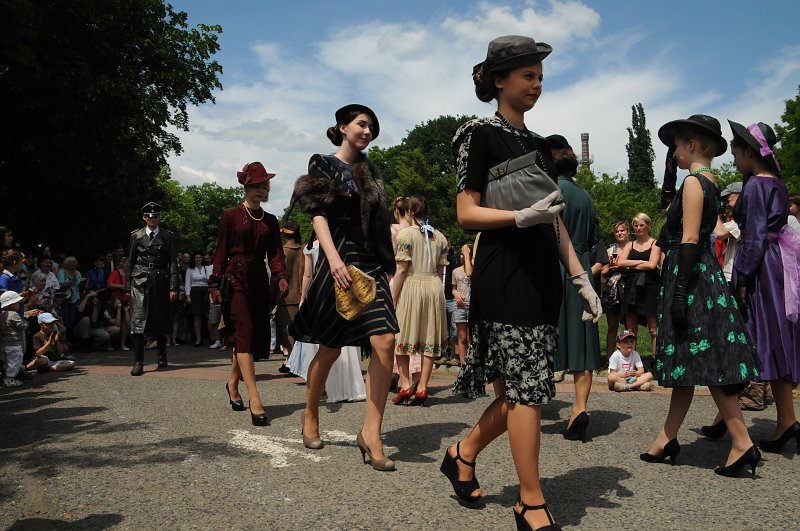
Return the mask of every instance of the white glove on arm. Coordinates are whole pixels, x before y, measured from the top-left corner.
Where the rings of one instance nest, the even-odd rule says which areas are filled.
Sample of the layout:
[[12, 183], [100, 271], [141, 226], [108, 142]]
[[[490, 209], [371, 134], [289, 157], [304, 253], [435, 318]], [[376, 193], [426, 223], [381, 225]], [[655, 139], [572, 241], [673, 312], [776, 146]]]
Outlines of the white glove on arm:
[[515, 221], [516, 226], [520, 228], [526, 228], [537, 224], [552, 223], [556, 218], [559, 213], [564, 207], [563, 199], [561, 195], [560, 191], [554, 191], [546, 197], [538, 201], [531, 206], [523, 209], [514, 211]]
[[571, 282], [576, 288], [580, 297], [584, 299], [584, 310], [582, 316], [582, 321], [587, 321], [591, 320], [593, 323], [597, 323], [601, 314], [601, 302], [590, 282], [587, 272], [584, 272], [578, 275], [570, 277]]

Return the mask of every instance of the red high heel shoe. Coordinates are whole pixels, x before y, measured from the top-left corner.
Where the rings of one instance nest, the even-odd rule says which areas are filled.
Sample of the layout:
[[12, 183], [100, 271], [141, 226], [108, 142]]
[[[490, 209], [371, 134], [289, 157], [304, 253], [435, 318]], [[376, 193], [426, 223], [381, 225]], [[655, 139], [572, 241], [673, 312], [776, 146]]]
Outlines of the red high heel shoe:
[[414, 393], [413, 387], [408, 389], [401, 389], [392, 399], [392, 403], [396, 405], [403, 405], [411, 398]]
[[408, 403], [409, 406], [423, 406], [428, 396], [427, 389], [422, 391], [416, 392], [414, 396]]

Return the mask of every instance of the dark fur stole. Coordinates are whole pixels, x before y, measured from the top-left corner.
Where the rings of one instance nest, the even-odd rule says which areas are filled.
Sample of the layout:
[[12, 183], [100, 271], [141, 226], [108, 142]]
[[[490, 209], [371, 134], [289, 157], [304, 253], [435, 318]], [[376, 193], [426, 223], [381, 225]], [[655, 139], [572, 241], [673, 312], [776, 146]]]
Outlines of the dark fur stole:
[[[378, 262], [387, 273], [395, 274], [395, 263], [390, 231], [391, 219], [388, 209], [388, 202], [383, 180], [377, 168], [362, 154], [353, 165], [353, 172], [360, 196], [360, 209], [362, 229], [368, 249], [375, 255]], [[337, 197], [348, 195], [337, 185], [335, 173], [326, 159], [317, 153], [309, 161], [309, 175], [301, 176], [296, 182], [292, 198], [292, 206], [297, 203], [303, 211], [312, 215], [325, 211]]]

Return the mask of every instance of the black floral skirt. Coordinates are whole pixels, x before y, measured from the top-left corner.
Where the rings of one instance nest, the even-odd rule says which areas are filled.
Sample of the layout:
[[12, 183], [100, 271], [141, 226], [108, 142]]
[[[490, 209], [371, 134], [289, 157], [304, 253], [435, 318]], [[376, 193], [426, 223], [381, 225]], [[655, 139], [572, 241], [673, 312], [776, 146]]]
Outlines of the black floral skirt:
[[505, 387], [505, 397], [508, 402], [526, 405], [545, 405], [555, 396], [555, 386], [553, 382], [553, 365], [558, 343], [558, 328], [551, 325], [542, 325], [531, 327], [492, 322], [480, 321], [473, 326], [472, 337], [466, 358], [454, 385], [454, 393], [470, 399], [486, 395], [485, 389], [487, 384], [499, 378]]

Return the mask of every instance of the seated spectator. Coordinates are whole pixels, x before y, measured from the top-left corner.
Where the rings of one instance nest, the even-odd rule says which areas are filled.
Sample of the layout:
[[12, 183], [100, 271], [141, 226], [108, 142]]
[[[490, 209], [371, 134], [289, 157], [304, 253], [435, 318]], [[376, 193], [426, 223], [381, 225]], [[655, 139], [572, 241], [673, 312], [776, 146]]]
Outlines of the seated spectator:
[[87, 272], [87, 288], [90, 290], [99, 290], [106, 287], [106, 276], [104, 259], [100, 256], [96, 256], [94, 259], [94, 268]]
[[51, 301], [55, 292], [60, 288], [60, 284], [55, 274], [52, 269], [53, 263], [52, 259], [48, 257], [41, 257], [38, 261], [38, 271], [46, 276], [46, 280], [44, 292]]
[[37, 309], [43, 311], [49, 311], [52, 307], [52, 293], [47, 293], [45, 285], [46, 287], [47, 276], [40, 271], [36, 271], [31, 274], [30, 290], [30, 295], [26, 304], [27, 308], [32, 309]]
[[[111, 343], [118, 345], [120, 350], [126, 351], [130, 350], [125, 343], [128, 336], [130, 321], [129, 310], [124, 304], [121, 298], [117, 297], [113, 297], [109, 299], [102, 316], [102, 321], [106, 323], [105, 330], [109, 333], [110, 337]], [[112, 348], [107, 349], [112, 351]]]
[[81, 301], [81, 285], [83, 282], [83, 278], [80, 272], [77, 268], [78, 264], [76, 258], [72, 256], [68, 256], [63, 260], [62, 264], [57, 273], [57, 278], [60, 284], [60, 288], [69, 292], [71, 296], [63, 304], [61, 310], [61, 318], [64, 325], [68, 330], [73, 328], [76, 323], [77, 304]]
[[[105, 328], [108, 324], [103, 307], [96, 292], [92, 290], [87, 293], [77, 306], [76, 323], [73, 329], [73, 335], [78, 343], [79, 349], [83, 352], [91, 352], [93, 348], [98, 348], [108, 350], [114, 350], [110, 345], [111, 338], [109, 333]], [[65, 269], [67, 263], [65, 260]]]
[[618, 349], [609, 358], [608, 385], [610, 390], [619, 391], [627, 391], [638, 390], [647, 391], [651, 389], [653, 376], [651, 372], [645, 372], [643, 364], [639, 353], [635, 351], [636, 335], [631, 330], [623, 330], [617, 336], [616, 344]]
[[71, 370], [75, 368], [75, 358], [69, 354], [69, 348], [57, 328], [58, 319], [50, 313], [43, 313], [38, 316], [37, 320], [41, 330], [35, 334], [33, 338], [34, 358], [27, 364], [26, 368], [40, 372]]

